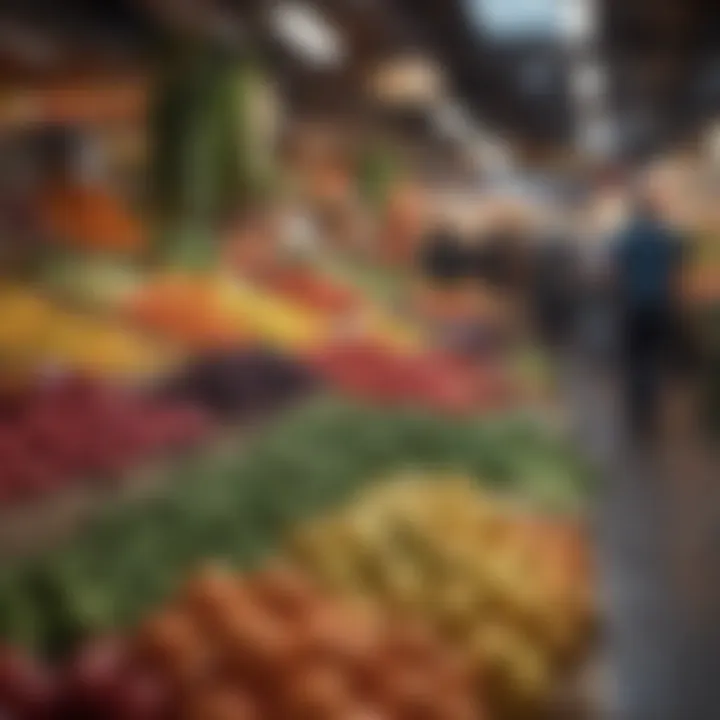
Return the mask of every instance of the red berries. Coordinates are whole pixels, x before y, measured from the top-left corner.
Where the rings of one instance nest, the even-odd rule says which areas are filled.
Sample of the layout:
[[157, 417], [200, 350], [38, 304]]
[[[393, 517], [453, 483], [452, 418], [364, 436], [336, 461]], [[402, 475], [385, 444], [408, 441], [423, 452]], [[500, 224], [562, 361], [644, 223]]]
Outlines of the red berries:
[[166, 401], [153, 401], [134, 393], [77, 377], [68, 377], [38, 386], [21, 397], [13, 393], [12, 403], [7, 403], [0, 424], [0, 504], [25, 501], [42, 497], [83, 480], [117, 475], [144, 458], [166, 450], [190, 446], [205, 436], [209, 428], [207, 417], [194, 407]]

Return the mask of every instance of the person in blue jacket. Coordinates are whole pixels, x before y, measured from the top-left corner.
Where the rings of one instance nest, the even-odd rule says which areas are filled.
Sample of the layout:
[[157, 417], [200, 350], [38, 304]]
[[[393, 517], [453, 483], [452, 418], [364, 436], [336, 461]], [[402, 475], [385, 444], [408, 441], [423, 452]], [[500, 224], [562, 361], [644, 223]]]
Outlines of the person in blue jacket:
[[677, 317], [678, 288], [683, 252], [681, 239], [661, 217], [657, 203], [653, 197], [648, 194], [638, 197], [633, 215], [617, 238], [614, 253], [616, 295], [620, 311], [620, 335], [625, 387], [625, 396], [631, 428], [637, 434], [653, 433], [656, 425], [662, 388], [672, 349], [674, 323]]

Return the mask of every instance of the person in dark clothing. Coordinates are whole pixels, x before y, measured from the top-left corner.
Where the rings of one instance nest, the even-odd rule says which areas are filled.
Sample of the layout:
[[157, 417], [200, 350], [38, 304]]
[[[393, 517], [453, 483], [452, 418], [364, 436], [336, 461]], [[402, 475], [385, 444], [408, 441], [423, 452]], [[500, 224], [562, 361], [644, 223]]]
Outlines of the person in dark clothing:
[[478, 239], [469, 254], [469, 262], [473, 278], [478, 280], [497, 290], [510, 291], [517, 288], [519, 271], [519, 240], [515, 234], [499, 231]]
[[682, 244], [680, 239], [659, 217], [651, 202], [644, 201], [617, 240], [615, 251], [615, 275], [620, 314], [620, 327], [626, 403], [632, 430], [637, 434], [647, 434], [653, 431], [658, 418], [660, 395], [671, 355], [671, 346], [674, 319], [676, 315], [676, 289], [682, 261]]
[[510, 239], [500, 234], [493, 234], [489, 237], [480, 239], [471, 252], [471, 263], [473, 276], [494, 288], [501, 289], [507, 289], [512, 273], [510, 250]]
[[573, 326], [577, 297], [576, 287], [578, 270], [575, 256], [570, 241], [558, 234], [552, 234], [542, 240], [536, 250], [533, 260], [533, 295], [532, 299], [536, 322], [541, 339], [552, 347], [562, 346], [569, 338]]
[[433, 280], [445, 283], [450, 283], [467, 278], [469, 271], [469, 260], [464, 246], [459, 236], [453, 231], [443, 228], [438, 228], [427, 236], [421, 246], [419, 260], [422, 273]]

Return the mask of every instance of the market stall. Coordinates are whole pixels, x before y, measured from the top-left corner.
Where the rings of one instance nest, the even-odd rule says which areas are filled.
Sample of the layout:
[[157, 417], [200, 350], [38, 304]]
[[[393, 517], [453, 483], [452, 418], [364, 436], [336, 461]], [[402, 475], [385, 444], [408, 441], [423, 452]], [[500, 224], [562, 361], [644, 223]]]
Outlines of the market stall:
[[[0, 471], [0, 534], [4, 564], [0, 576], [0, 711], [15, 720], [198, 718], [204, 720], [276, 717], [337, 720], [374, 712], [400, 718], [533, 718], [552, 712], [588, 656], [598, 614], [591, 599], [594, 579], [585, 513], [592, 490], [591, 473], [560, 432], [524, 412], [535, 404], [504, 346], [478, 356], [460, 351], [437, 328], [460, 320], [507, 328], [498, 298], [479, 288], [457, 293], [425, 285], [413, 263], [422, 211], [413, 182], [391, 183], [386, 202], [377, 198], [383, 184], [358, 147], [340, 162], [322, 163], [306, 193], [285, 178], [266, 115], [269, 82], [262, 64], [234, 52], [197, 48], [159, 70], [142, 97], [150, 118], [132, 117], [144, 139], [135, 162], [151, 181], [129, 193], [106, 164], [109, 151], [77, 117], [60, 114], [37, 180], [31, 199], [40, 219], [33, 251], [38, 262], [8, 276], [0, 290]], [[394, 244], [346, 242], [328, 235], [327, 209], [345, 205], [349, 196], [365, 209], [349, 218], [373, 215]], [[351, 271], [356, 258], [384, 279], [384, 290]]]

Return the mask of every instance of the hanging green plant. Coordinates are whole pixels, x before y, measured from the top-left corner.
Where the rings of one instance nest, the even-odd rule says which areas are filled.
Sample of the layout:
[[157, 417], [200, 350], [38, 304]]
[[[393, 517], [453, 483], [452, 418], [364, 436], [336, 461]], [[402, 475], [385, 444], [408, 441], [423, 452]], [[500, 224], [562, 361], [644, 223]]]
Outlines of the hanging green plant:
[[193, 49], [183, 54], [178, 61], [170, 63], [159, 79], [150, 121], [153, 150], [151, 192], [157, 225], [156, 261], [187, 269], [208, 269], [218, 260], [220, 228], [223, 219], [239, 207], [255, 201], [267, 190], [268, 163], [258, 160], [259, 143], [251, 112], [254, 89], [262, 82], [262, 76], [249, 61], [217, 49]]

